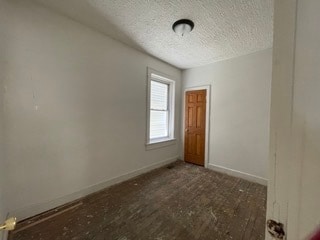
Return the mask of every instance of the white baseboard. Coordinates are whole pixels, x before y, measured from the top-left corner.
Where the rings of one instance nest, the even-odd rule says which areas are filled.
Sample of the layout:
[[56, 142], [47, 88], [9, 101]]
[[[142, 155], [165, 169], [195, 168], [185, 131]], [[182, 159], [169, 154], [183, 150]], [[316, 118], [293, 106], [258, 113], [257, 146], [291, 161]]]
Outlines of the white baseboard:
[[8, 238], [8, 232], [6, 231], [2, 231], [2, 233], [0, 233], [0, 240], [7, 240]]
[[7, 240], [8, 238], [8, 232], [6, 231], [3, 232], [2, 240]]
[[70, 202], [71, 202], [88, 195], [118, 183], [125, 181], [142, 174], [171, 163], [177, 160], [178, 156], [171, 158], [154, 164], [138, 169], [108, 180], [95, 184], [84, 189], [67, 195], [62, 197], [57, 198], [47, 202], [38, 203], [36, 204], [12, 211], [8, 215], [17, 217], [18, 221], [28, 218], [49, 210]]
[[215, 171], [227, 174], [231, 176], [237, 177], [240, 178], [253, 182], [261, 184], [267, 186], [268, 182], [268, 180], [264, 178], [250, 174], [239, 171], [232, 169], [220, 166], [210, 163], [209, 162], [208, 168]]

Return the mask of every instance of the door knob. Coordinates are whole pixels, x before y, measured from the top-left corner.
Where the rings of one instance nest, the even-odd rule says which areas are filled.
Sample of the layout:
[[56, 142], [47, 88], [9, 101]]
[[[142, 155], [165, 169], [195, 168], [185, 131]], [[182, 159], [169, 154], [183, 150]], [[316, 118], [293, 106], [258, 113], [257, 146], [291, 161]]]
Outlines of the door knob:
[[188, 129], [185, 129], [185, 132], [188, 132]]
[[8, 219], [3, 223], [5, 224], [0, 225], [0, 230], [4, 230], [9, 231], [14, 230], [16, 225], [16, 221], [17, 221], [15, 217], [13, 217]]

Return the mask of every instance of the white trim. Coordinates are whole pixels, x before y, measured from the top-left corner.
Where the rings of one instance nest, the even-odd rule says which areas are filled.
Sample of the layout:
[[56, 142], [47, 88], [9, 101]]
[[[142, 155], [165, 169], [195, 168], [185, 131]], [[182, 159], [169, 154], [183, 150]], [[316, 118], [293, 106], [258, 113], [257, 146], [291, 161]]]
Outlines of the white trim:
[[162, 140], [158, 142], [154, 142], [148, 143], [146, 145], [146, 150], [151, 150], [164, 147], [172, 145], [175, 145], [176, 143], [176, 139], [169, 139], [163, 140], [162, 138]]
[[7, 240], [8, 238], [8, 231], [2, 231], [2, 233], [0, 235], [0, 240]]
[[203, 85], [205, 86], [200, 86], [187, 88], [183, 90], [183, 100], [182, 119], [182, 130], [181, 128], [182, 136], [182, 158], [184, 161], [184, 152], [185, 130], [185, 103], [186, 105], [185, 99], [185, 95], [187, 91], [202, 90], [206, 90], [206, 112], [205, 141], [205, 156], [204, 167], [208, 169], [209, 159], [209, 146], [210, 146], [209, 142], [210, 124], [210, 120], [211, 92], [211, 85]]
[[[146, 150], [149, 150], [158, 147], [147, 147], [148, 146], [152, 144], [157, 144], [163, 142], [167, 142], [175, 139], [175, 86], [175, 82], [174, 78], [153, 69], [149, 67], [147, 67], [147, 97], [146, 101], [147, 101], [146, 107], [147, 105], [146, 112], [147, 112], [146, 117], [147, 115], [146, 134]], [[159, 141], [155, 141], [153, 142], [149, 139], [150, 131], [150, 86], [151, 80], [152, 80], [164, 83], [169, 85], [169, 104], [168, 108], [169, 114], [169, 127], [168, 132], [169, 136], [168, 137], [163, 139], [159, 139]], [[167, 144], [163, 144], [162, 146], [158, 145], [161, 147], [165, 146]], [[156, 77], [152, 77], [152, 74], [156, 75]]]
[[[9, 235], [9, 231], [3, 230], [4, 231], [0, 231], [0, 240], [7, 240]], [[6, 216], [5, 219], [8, 219], [9, 217], [9, 213], [8, 213], [4, 216]], [[1, 220], [3, 220], [2, 218]]]
[[268, 184], [268, 180], [264, 178], [254, 175], [246, 173], [232, 169], [209, 163], [209, 169], [236, 177], [240, 178], [253, 182], [261, 184], [267, 186]]
[[179, 159], [177, 155], [175, 157], [168, 159], [162, 161], [130, 172], [124, 174], [104, 181], [90, 186], [86, 188], [76, 192], [45, 202], [35, 204], [12, 211], [8, 214], [11, 216], [16, 216], [19, 221], [49, 210], [67, 203], [78, 199], [88, 195], [95, 192], [99, 191], [115, 184], [125, 181], [142, 174], [171, 163]]
[[7, 240], [9, 236], [9, 235], [8, 231], [2, 231], [2, 235], [3, 234], [1, 239], [1, 235], [0, 234], [0, 239], [5, 240]]

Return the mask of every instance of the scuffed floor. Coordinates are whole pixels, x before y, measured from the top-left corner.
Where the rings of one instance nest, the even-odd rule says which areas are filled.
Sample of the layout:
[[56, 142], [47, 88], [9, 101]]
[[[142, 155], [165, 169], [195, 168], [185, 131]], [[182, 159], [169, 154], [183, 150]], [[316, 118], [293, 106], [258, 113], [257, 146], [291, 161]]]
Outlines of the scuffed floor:
[[34, 239], [41, 240], [90, 240], [170, 240], [174, 239], [185, 240], [201, 239], [206, 240], [225, 240], [229, 239], [238, 240], [264, 240], [264, 233], [266, 205], [266, 187], [258, 184], [253, 183], [179, 161], [174, 163], [172, 168], [164, 167], [91, 195], [78, 201], [19, 223], [16, 230], [10, 235], [9, 240], [29, 240]]

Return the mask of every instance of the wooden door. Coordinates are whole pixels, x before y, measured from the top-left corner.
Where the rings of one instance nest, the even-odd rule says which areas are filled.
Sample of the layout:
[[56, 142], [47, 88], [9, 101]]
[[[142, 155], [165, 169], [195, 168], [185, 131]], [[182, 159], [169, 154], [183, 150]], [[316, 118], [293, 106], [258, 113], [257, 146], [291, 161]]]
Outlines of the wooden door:
[[205, 150], [205, 136], [206, 114], [206, 90], [197, 90], [195, 91], [187, 91], [185, 97], [185, 140], [184, 157], [186, 162], [188, 162], [199, 165], [204, 166]]

